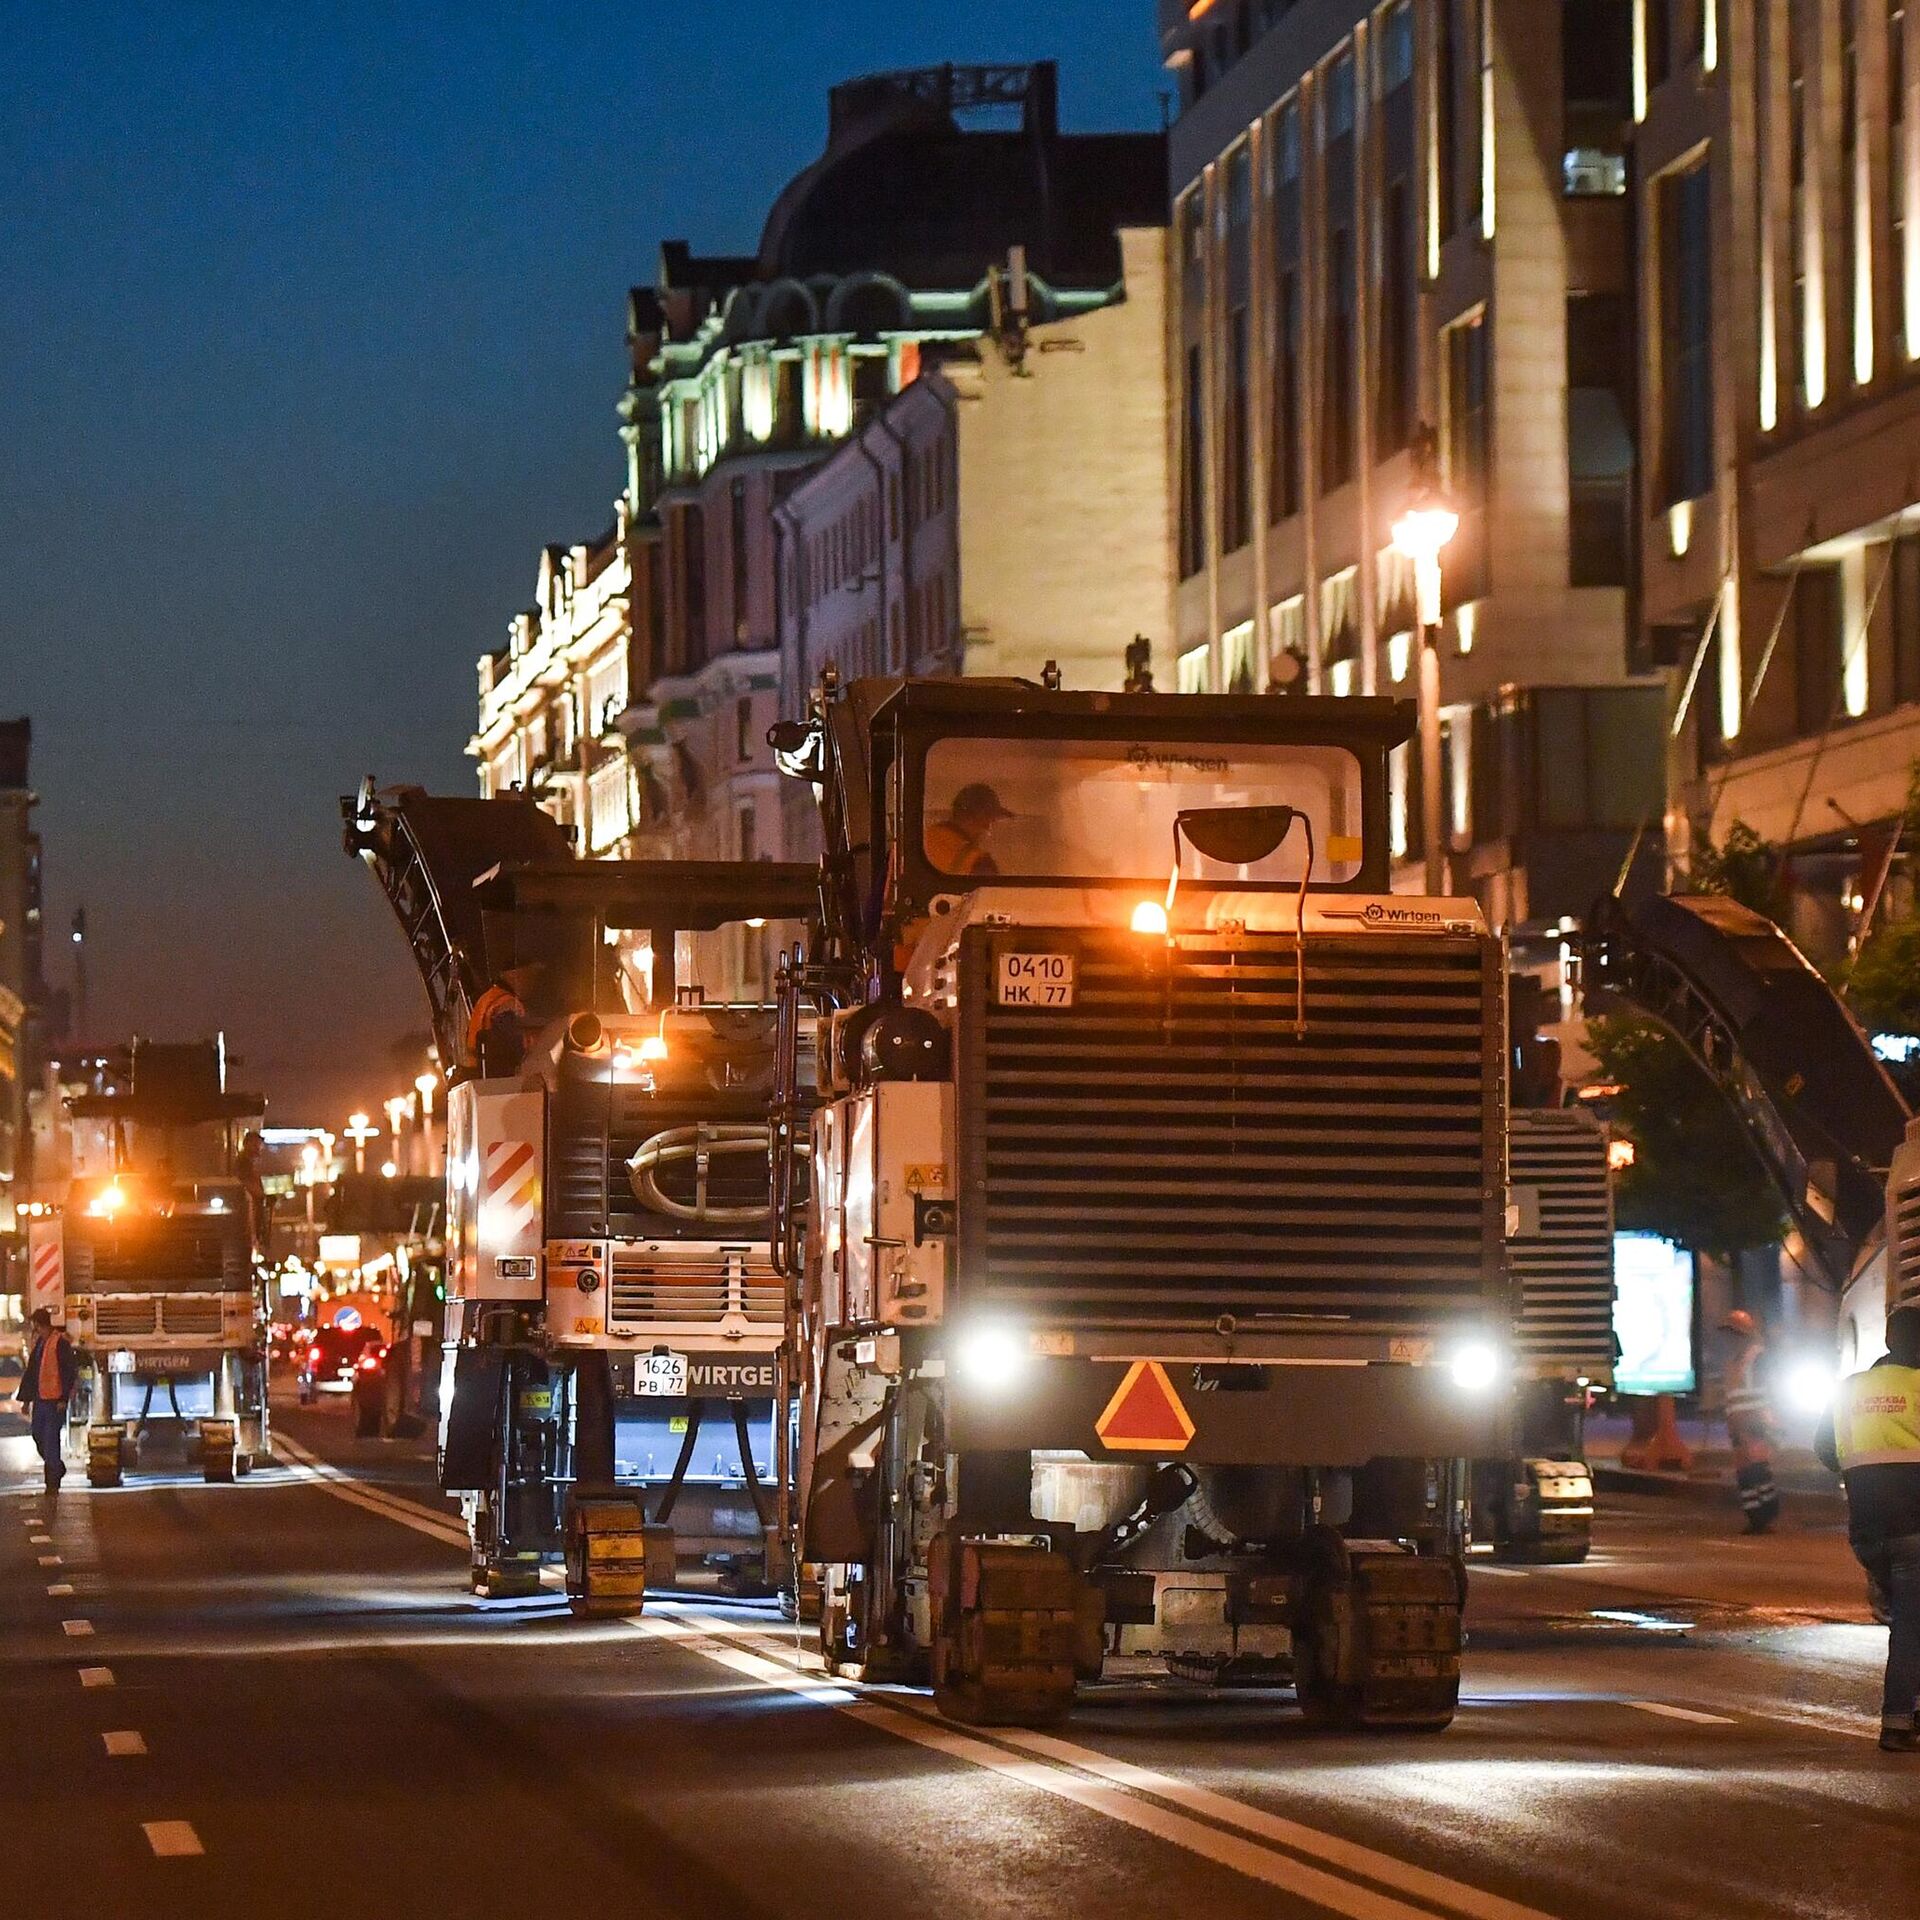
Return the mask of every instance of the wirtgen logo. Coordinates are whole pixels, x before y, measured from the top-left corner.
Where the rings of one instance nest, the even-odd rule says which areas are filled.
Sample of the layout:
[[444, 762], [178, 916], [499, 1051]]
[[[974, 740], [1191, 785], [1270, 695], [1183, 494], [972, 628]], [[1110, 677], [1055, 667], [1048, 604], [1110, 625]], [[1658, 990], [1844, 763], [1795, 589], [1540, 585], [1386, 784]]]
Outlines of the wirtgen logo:
[[1223, 756], [1161, 752], [1144, 744], [1135, 743], [1128, 748], [1126, 758], [1134, 766], [1218, 774], [1229, 771], [1229, 761]]
[[1377, 926], [1404, 926], [1437, 927], [1445, 925], [1445, 916], [1437, 910], [1399, 906], [1376, 900], [1367, 903], [1360, 916], [1367, 924]]

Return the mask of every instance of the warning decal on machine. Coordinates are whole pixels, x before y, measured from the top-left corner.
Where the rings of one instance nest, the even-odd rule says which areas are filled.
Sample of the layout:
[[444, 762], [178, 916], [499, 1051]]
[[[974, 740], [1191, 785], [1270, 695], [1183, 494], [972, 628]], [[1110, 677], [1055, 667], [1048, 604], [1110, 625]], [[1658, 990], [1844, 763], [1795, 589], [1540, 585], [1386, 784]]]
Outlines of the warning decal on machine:
[[1137, 1360], [1132, 1363], [1095, 1424], [1096, 1435], [1109, 1450], [1169, 1454], [1182, 1452], [1194, 1437], [1195, 1426], [1163, 1366], [1156, 1360]]

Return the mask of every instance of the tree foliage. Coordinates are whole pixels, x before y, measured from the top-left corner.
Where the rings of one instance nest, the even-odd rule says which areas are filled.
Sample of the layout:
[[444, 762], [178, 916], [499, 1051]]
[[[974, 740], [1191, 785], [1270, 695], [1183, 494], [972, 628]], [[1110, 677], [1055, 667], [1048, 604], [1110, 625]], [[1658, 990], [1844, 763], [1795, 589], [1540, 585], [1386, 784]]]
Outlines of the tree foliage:
[[[1846, 995], [1852, 1011], [1869, 1032], [1920, 1036], [1920, 913], [1911, 911], [1899, 917], [1883, 920], [1862, 945], [1847, 972]], [[1902, 843], [1909, 849], [1920, 848], [1920, 765], [1918, 761], [1911, 771], [1901, 826]]]
[[1688, 882], [1694, 892], [1723, 895], [1775, 921], [1781, 920], [1785, 904], [1784, 866], [1777, 847], [1742, 820], [1735, 819], [1719, 847], [1703, 835], [1694, 842]]
[[1636, 1015], [1611, 1015], [1591, 1021], [1586, 1040], [1599, 1065], [1601, 1079], [1618, 1088], [1611, 1101], [1614, 1130], [1632, 1142], [1636, 1158], [1615, 1180], [1617, 1220], [1621, 1228], [1654, 1232], [1690, 1248], [1728, 1258], [1745, 1249], [1775, 1244], [1787, 1228], [1784, 1213], [1743, 1127], [1701, 1067], [1666, 1030]]

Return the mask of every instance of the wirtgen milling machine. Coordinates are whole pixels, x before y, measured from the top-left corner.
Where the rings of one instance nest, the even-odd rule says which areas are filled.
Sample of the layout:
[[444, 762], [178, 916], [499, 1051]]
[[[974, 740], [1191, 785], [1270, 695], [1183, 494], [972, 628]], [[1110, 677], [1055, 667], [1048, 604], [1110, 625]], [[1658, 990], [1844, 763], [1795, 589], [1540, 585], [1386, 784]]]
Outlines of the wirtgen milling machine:
[[[1110, 1659], [1149, 1655], [1190, 1676], [1287, 1678], [1316, 1719], [1381, 1726], [1444, 1726], [1458, 1697], [1468, 1460], [1506, 1452], [1504, 955], [1471, 902], [1390, 894], [1387, 754], [1409, 736], [1411, 709], [1388, 701], [1069, 694], [1015, 682], [874, 682], [823, 686], [810, 719], [775, 729], [781, 766], [817, 790], [826, 846], [823, 933], [785, 985], [824, 1012], [805, 1233], [784, 1218], [775, 1247], [798, 1268], [801, 1398], [795, 1553], [823, 1570], [822, 1642], [833, 1668], [932, 1679], [942, 1711], [972, 1721], [1046, 1722]], [[809, 1176], [796, 1164], [775, 1185], [795, 1195]]]
[[270, 1455], [265, 1346], [266, 1300], [254, 1253], [265, 1231], [258, 1189], [246, 1180], [237, 1155], [242, 1124], [263, 1114], [265, 1098], [228, 1088], [223, 1041], [171, 1044], [135, 1040], [123, 1084], [74, 1096], [67, 1103], [76, 1142], [85, 1141], [62, 1213], [29, 1222], [29, 1264], [34, 1300], [63, 1319], [81, 1365], [68, 1416], [73, 1437], [84, 1446], [91, 1485], [117, 1486], [156, 1432], [169, 1431], [196, 1449], [207, 1481], [228, 1481]]
[[[735, 1587], [777, 1585], [776, 1488], [785, 1469], [784, 1290], [771, 1265], [768, 1129], [774, 1070], [774, 1008], [709, 1000], [677, 973], [696, 945], [724, 930], [806, 925], [817, 909], [817, 870], [769, 863], [615, 863], [574, 859], [566, 833], [526, 798], [449, 799], [409, 789], [378, 796], [369, 787], [345, 806], [348, 850], [369, 860], [395, 908], [421, 968], [449, 1081], [446, 1363], [442, 1387], [441, 1486], [465, 1495], [476, 1589], [494, 1595], [531, 1589], [544, 1556], [562, 1550], [576, 1610], [631, 1612], [684, 1561], [704, 1566]], [[507, 1030], [483, 1029], [474, 1058], [475, 1011], [496, 985], [518, 1000]], [[617, 1478], [615, 1432], [640, 1457]]]

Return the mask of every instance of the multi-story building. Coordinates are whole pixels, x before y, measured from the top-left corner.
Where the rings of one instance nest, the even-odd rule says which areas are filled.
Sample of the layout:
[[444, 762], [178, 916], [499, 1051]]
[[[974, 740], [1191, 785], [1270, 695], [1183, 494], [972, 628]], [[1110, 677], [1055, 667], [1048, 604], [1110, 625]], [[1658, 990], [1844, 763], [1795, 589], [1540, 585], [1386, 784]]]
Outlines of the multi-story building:
[[[783, 711], [796, 715], [826, 666], [842, 674], [1041, 676], [1051, 662], [1067, 687], [1119, 687], [1132, 666], [1147, 666], [1170, 685], [1173, 537], [1167, 454], [1166, 231], [1156, 226], [1121, 232], [1122, 296], [1077, 316], [1002, 328], [924, 356], [921, 374], [794, 488], [775, 511], [780, 553], [778, 641]], [[805, 793], [792, 792], [786, 833], [789, 847], [806, 846], [814, 823]]]
[[1841, 951], [1865, 900], [1880, 892], [1912, 773], [1920, 754], [1920, 209], [1920, 16], [1905, 0], [1635, 0], [1636, 212], [1645, 264], [1640, 317], [1648, 348], [1639, 412], [1645, 471], [1639, 600], [1645, 650], [1673, 662], [1684, 710], [1667, 827], [1676, 866], [1741, 821], [1786, 853], [1796, 935], [1824, 959]]
[[[1004, 363], [1009, 342], [1026, 338], [1036, 413], [1081, 385], [1065, 368], [1039, 364], [1043, 340], [1070, 354], [1157, 317], [1165, 218], [1165, 144], [1160, 135], [1062, 133], [1052, 64], [1018, 67], [949, 67], [865, 77], [831, 90], [827, 149], [777, 196], [752, 257], [701, 257], [679, 241], [663, 247], [659, 284], [632, 297], [633, 382], [624, 404], [634, 522], [659, 543], [658, 617], [637, 624], [633, 744], [640, 790], [656, 802], [640, 838], [648, 850], [703, 857], [780, 857], [787, 853], [784, 800], [764, 737], [780, 708], [784, 576], [777, 562], [777, 517], [801, 480], [935, 363]], [[927, 603], [916, 658], [958, 665], [967, 613], [950, 577], [945, 599]], [[1152, 544], [1163, 521], [1164, 451], [1158, 453], [1140, 538]], [[1165, 596], [1131, 614], [1114, 644], [1114, 664], [1135, 627], [1165, 622]], [[1162, 378], [1157, 345], [1141, 358], [1150, 408]], [[1148, 307], [1116, 327], [1103, 310], [1137, 298]], [[835, 580], [851, 578], [850, 548], [834, 545]], [[1091, 452], [1080, 484], [1109, 484]], [[1113, 393], [1116, 420], [1143, 403]]]
[[540, 794], [559, 822], [573, 829], [581, 852], [601, 857], [619, 852], [639, 819], [643, 801], [620, 727], [629, 705], [633, 581], [646, 578], [651, 549], [631, 539], [625, 498], [619, 500], [613, 526], [596, 541], [542, 551], [535, 604], [512, 618], [506, 645], [479, 661], [479, 723], [467, 749], [478, 761], [483, 794], [519, 789]]
[[[1500, 924], [1538, 927], [1584, 911], [1660, 815], [1661, 682], [1630, 669], [1627, 612], [1634, 403], [1629, 161], [1634, 14], [1622, 0], [1159, 0], [1163, 51], [1181, 86], [1170, 151], [1177, 269], [1173, 327], [1179, 532], [1178, 683], [1182, 688], [1413, 692], [1414, 580], [1390, 533], [1415, 481], [1416, 450], [1429, 427], [1461, 528], [1444, 556], [1441, 673], [1444, 833], [1456, 884], [1474, 888]], [[1393, 777], [1396, 851], [1420, 847], [1418, 761], [1400, 752]]]
[[41, 845], [31, 817], [38, 800], [30, 781], [31, 722], [21, 718], [0, 723], [0, 1235], [13, 1228], [15, 1204], [25, 1199], [24, 1184], [30, 1172], [29, 1098], [41, 1072], [40, 1055], [53, 1009], [45, 980]]

